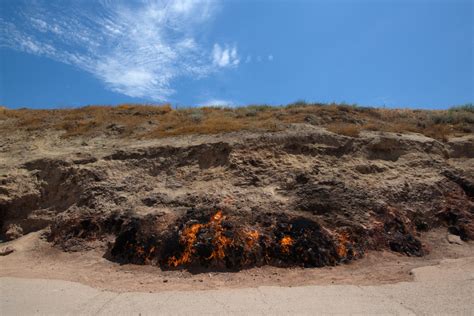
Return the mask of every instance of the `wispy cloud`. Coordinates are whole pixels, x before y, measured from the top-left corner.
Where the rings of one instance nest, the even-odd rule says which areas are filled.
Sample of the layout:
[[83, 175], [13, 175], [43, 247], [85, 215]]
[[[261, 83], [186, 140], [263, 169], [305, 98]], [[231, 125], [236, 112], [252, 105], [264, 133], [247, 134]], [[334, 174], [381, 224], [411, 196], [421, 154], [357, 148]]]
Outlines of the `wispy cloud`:
[[12, 16], [0, 16], [0, 46], [5, 46], [32, 54], [45, 56], [77, 67], [92, 74], [104, 82], [109, 89], [126, 95], [160, 101], [165, 100], [175, 92], [172, 86], [173, 80], [184, 76], [201, 77], [223, 68], [237, 66], [240, 61], [236, 46], [222, 46], [216, 42], [212, 50], [197, 43], [195, 31], [201, 25], [209, 22], [216, 13], [216, 2], [209, 0], [176, 0], [172, 1], [152, 0], [131, 3], [127, 1], [120, 2], [104, 0], [98, 3], [88, 2], [68, 2], [54, 1], [16, 2], [20, 9]]
[[237, 49], [235, 45], [231, 47], [227, 46], [223, 47], [220, 45], [216, 43], [213, 48], [212, 58], [213, 60], [213, 64], [219, 67], [228, 67], [237, 66], [240, 62], [240, 60], [237, 53]]
[[196, 106], [203, 107], [211, 107], [216, 106], [231, 107], [235, 107], [236, 105], [236, 103], [232, 101], [228, 100], [220, 99], [210, 99], [208, 100], [200, 103]]

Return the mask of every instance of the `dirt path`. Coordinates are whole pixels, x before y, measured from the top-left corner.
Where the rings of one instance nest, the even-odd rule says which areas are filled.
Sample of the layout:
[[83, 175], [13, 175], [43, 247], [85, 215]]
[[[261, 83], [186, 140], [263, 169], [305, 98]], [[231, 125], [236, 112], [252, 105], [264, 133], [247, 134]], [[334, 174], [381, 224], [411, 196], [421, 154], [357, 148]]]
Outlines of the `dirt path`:
[[344, 285], [291, 287], [267, 287], [197, 291], [172, 291], [156, 293], [143, 293], [133, 292], [117, 293], [99, 290], [76, 283], [64, 281], [37, 279], [1, 278], [0, 285], [2, 313], [6, 315], [45, 314], [126, 314], [130, 315], [163, 314], [289, 314], [339, 313], [350, 314], [469, 314], [474, 308], [472, 297], [474, 290], [474, 257], [443, 260], [439, 265], [413, 269], [415, 280], [411, 282], [403, 282], [389, 285], [367, 286]]

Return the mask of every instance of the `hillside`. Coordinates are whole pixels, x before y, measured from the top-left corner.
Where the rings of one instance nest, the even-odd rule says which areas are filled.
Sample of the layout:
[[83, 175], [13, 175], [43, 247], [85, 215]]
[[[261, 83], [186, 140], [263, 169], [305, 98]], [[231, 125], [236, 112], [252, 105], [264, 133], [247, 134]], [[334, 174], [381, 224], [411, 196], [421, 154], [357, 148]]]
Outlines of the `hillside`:
[[[348, 106], [297, 104], [278, 108], [255, 106], [233, 109], [209, 108], [173, 110], [167, 105], [157, 107], [133, 105], [56, 110], [0, 110], [0, 203], [1, 239], [15, 249], [15, 239], [38, 230], [49, 248], [72, 253], [94, 254], [99, 262], [102, 256], [113, 263], [157, 266], [160, 270], [215, 271], [234, 271], [262, 266], [291, 267], [318, 267], [339, 265], [359, 260], [374, 252], [388, 252], [410, 257], [426, 257], [436, 246], [429, 237], [436, 231], [460, 243], [474, 239], [474, 113], [470, 106], [444, 111], [394, 110], [364, 108]], [[23, 256], [20, 251], [13, 251], [5, 259]]]

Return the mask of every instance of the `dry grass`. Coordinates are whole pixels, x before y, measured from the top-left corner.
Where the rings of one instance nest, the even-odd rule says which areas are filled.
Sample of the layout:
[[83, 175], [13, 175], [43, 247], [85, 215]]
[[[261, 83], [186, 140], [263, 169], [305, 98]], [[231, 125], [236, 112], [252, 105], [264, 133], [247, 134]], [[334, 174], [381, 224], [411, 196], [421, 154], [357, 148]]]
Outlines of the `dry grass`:
[[382, 131], [402, 133], [415, 132], [444, 141], [450, 136], [474, 133], [474, 112], [472, 104], [443, 111], [431, 111], [400, 109], [382, 109], [332, 104], [308, 104], [301, 101], [287, 106], [274, 107], [263, 105], [254, 105], [238, 108], [193, 108], [173, 110], [169, 104], [157, 106], [134, 104], [124, 104], [116, 106], [88, 106], [80, 108], [56, 110], [31, 110], [27, 109], [11, 110], [0, 107], [0, 132], [4, 133], [16, 129], [31, 131], [57, 130], [62, 132], [62, 137], [93, 137], [101, 135], [108, 135], [115, 137], [154, 138], [193, 134], [213, 134], [240, 131], [273, 131], [282, 130], [292, 123], [305, 123], [323, 126], [336, 133], [352, 137], [358, 137], [361, 131]]
[[362, 128], [358, 126], [353, 124], [348, 124], [342, 123], [340, 124], [332, 124], [328, 126], [327, 127], [328, 130], [335, 133], [346, 136], [353, 137], [358, 137], [360, 133], [361, 129]]

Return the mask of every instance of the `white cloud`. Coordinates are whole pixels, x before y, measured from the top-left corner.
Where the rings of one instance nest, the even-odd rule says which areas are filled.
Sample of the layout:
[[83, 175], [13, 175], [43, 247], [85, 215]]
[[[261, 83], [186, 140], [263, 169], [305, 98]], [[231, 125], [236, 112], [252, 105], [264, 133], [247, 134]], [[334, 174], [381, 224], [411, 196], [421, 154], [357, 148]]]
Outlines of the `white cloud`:
[[252, 60], [252, 56], [250, 55], [249, 54], [246, 58], [245, 63], [250, 63]]
[[240, 62], [240, 60], [237, 53], [237, 49], [235, 45], [232, 47], [227, 46], [223, 47], [220, 45], [216, 43], [213, 48], [212, 57], [213, 64], [219, 67], [230, 67], [237, 66]]
[[219, 106], [226, 107], [233, 107], [237, 105], [232, 101], [220, 99], [210, 99], [208, 100], [197, 105], [197, 106], [202, 107], [215, 107]]
[[18, 3], [23, 6], [11, 16], [0, 16], [0, 46], [8, 47], [36, 55], [40, 55], [75, 66], [92, 74], [104, 82], [109, 89], [129, 96], [164, 101], [175, 92], [172, 86], [172, 81], [182, 76], [195, 77], [205, 76], [221, 68], [236, 67], [240, 61], [236, 46], [222, 46], [215, 44], [212, 51], [212, 62], [209, 62], [210, 49], [202, 47], [196, 40], [195, 32], [201, 25], [209, 22], [216, 11], [216, 3], [212, 0], [146, 0], [138, 2], [120, 1], [104, 1], [85, 6], [83, 2], [71, 2], [66, 5], [61, 1], [41, 1]]
[[274, 60], [274, 56], [272, 55], [268, 55], [268, 61], [270, 61], [270, 62]]
[[175, 2], [171, 4], [171, 7], [174, 11], [183, 13], [184, 12], [188, 13], [188, 12], [192, 11], [193, 3], [193, 1], [189, 0], [176, 0], [178, 1], [173, 1]]

